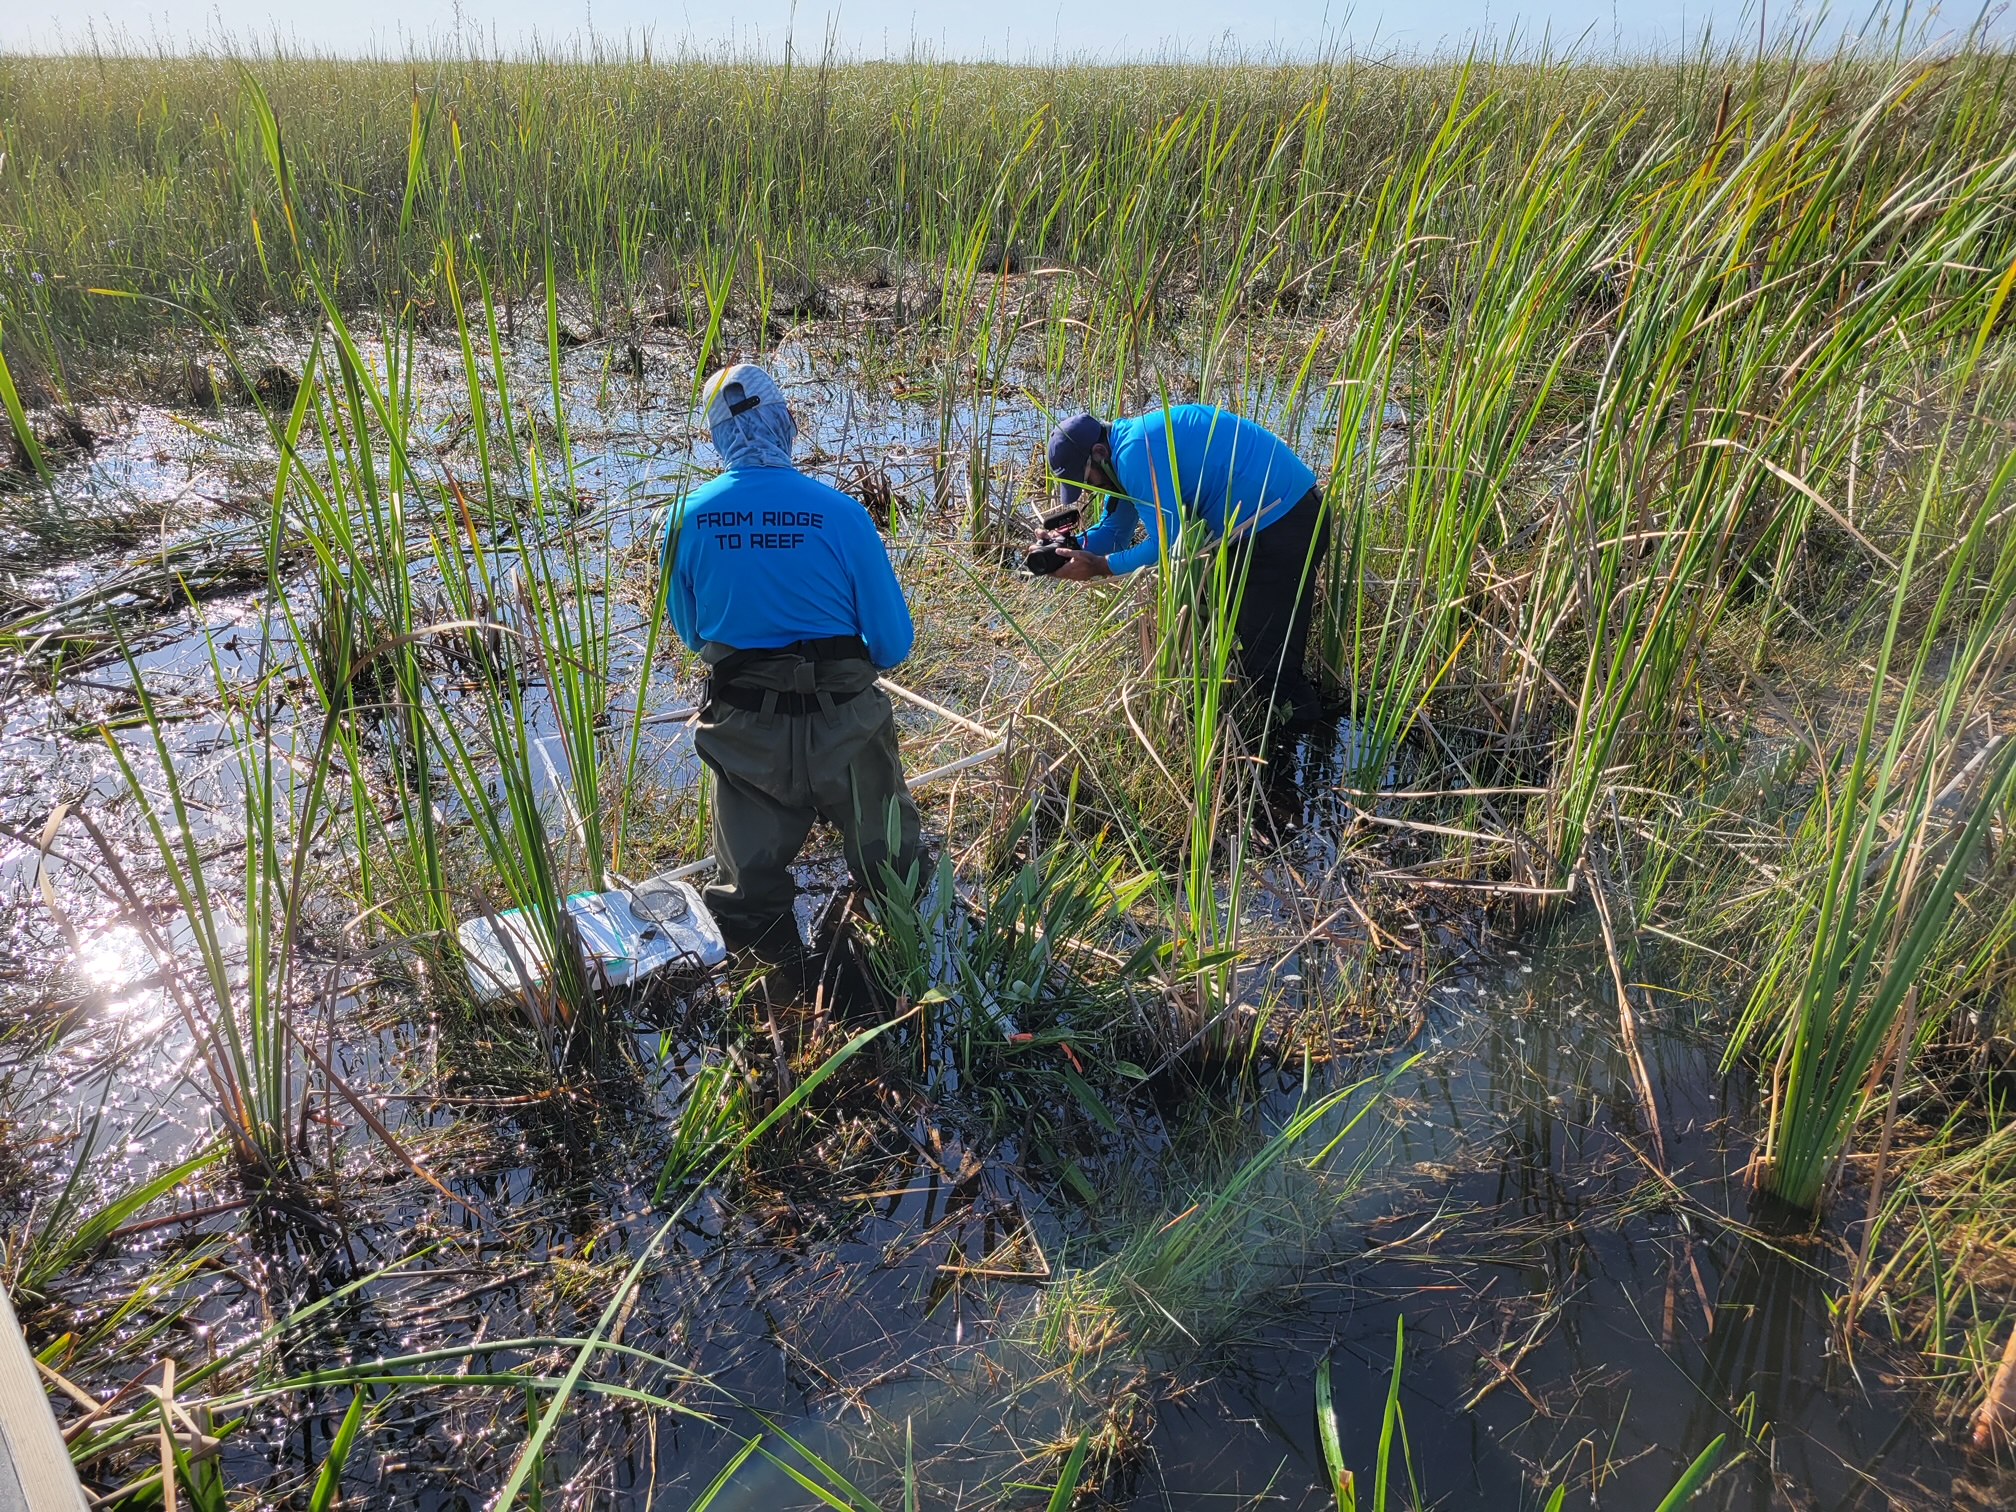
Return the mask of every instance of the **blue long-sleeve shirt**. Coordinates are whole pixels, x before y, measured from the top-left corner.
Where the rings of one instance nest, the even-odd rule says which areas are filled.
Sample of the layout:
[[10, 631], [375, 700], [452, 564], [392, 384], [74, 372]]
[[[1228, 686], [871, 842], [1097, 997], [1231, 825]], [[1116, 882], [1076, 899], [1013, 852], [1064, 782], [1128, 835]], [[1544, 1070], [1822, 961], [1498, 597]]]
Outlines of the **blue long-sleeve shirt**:
[[788, 466], [732, 467], [671, 507], [660, 556], [665, 610], [684, 643], [696, 650], [711, 641], [746, 650], [772, 649], [808, 639], [859, 634], [876, 668], [892, 668], [908, 657], [914, 642], [913, 620], [880, 537], [863, 505]]
[[[1283, 515], [1316, 486], [1316, 475], [1287, 444], [1263, 426], [1215, 406], [1186, 404], [1114, 421], [1107, 428], [1113, 468], [1123, 497], [1108, 499], [1104, 516], [1085, 536], [1085, 550], [1105, 556], [1115, 576], [1155, 564], [1175, 548], [1185, 521], [1200, 523], [1216, 538], [1245, 528], [1263, 529]], [[1133, 545], [1136, 532], [1146, 525], [1145, 539]]]

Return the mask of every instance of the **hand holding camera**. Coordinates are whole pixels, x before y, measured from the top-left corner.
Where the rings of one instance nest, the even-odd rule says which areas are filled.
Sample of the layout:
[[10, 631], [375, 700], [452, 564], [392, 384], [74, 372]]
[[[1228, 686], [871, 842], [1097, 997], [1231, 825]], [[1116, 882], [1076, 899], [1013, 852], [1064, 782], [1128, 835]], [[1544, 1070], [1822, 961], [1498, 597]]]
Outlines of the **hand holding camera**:
[[1082, 550], [1082, 539], [1075, 531], [1082, 517], [1077, 506], [1066, 506], [1042, 515], [1036, 544], [1025, 556], [1024, 567], [1033, 575], [1054, 575], [1069, 560], [1059, 547], [1074, 551]]

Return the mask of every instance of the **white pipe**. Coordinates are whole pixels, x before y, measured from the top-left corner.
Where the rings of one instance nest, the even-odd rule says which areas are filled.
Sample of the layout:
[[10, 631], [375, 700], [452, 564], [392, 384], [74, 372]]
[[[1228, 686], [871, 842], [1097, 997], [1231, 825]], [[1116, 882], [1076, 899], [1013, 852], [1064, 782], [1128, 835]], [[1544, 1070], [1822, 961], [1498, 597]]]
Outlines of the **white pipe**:
[[701, 706], [689, 705], [661, 711], [646, 715], [640, 723], [647, 725], [683, 722], [692, 718], [701, 712]]
[[992, 741], [1003, 740], [1002, 736], [970, 718], [957, 713], [918, 694], [886, 678], [879, 678], [876, 685], [891, 694]]
[[910, 780], [908, 785], [913, 788], [922, 786], [969, 769], [995, 757], [1005, 754], [1009, 746], [1009, 741], [1003, 738], [987, 749], [934, 768]]
[[559, 737], [535, 737], [532, 742], [539, 754], [550, 783], [559, 795], [563, 806], [579, 840], [585, 846], [587, 842], [585, 822], [571, 796], [571, 784], [563, 781], [548, 749], [548, 741]]

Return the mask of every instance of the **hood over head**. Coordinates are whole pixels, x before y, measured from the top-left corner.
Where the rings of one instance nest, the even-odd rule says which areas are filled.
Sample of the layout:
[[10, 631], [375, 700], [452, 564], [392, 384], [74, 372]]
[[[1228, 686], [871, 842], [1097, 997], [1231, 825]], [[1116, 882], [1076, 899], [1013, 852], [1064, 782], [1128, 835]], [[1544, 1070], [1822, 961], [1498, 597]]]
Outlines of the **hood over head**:
[[715, 450], [726, 468], [791, 467], [796, 427], [781, 389], [772, 376], [758, 366], [743, 363], [719, 371], [709, 378], [702, 392], [702, 406]]

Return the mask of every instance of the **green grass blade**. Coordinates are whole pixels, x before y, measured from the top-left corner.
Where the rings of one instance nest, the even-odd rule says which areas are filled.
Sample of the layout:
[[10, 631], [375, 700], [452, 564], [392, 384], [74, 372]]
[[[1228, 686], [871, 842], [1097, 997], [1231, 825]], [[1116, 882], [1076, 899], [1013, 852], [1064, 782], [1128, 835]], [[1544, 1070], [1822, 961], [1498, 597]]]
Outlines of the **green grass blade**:
[[1345, 1463], [1332, 1392], [1332, 1359], [1327, 1355], [1318, 1364], [1316, 1379], [1316, 1414], [1320, 1445], [1338, 1512], [1355, 1512], [1355, 1487], [1352, 1473]]
[[1719, 1460], [1726, 1437], [1719, 1435], [1696, 1457], [1654, 1512], [1679, 1512], [1690, 1503], [1696, 1492], [1704, 1486]]
[[1088, 1437], [1081, 1434], [1074, 1445], [1048, 1502], [1048, 1512], [1068, 1512], [1076, 1497], [1078, 1483], [1082, 1474], [1088, 1447]]
[[714, 1502], [726, 1489], [745, 1463], [758, 1451], [762, 1441], [762, 1435], [758, 1434], [746, 1441], [737, 1453], [696, 1501], [689, 1507], [689, 1512], [707, 1512]]
[[[0, 351], [0, 404], [4, 406], [18, 445], [36, 474], [46, 483], [51, 480], [52, 474], [42, 450], [33, 432], [4, 356], [4, 351]], [[4, 338], [4, 325], [0, 325], [0, 338]]]
[[354, 1393], [350, 1404], [329, 1446], [311, 1494], [309, 1512], [332, 1512], [340, 1494], [342, 1472], [362, 1424], [368, 1403], [368, 1393], [360, 1388]]

